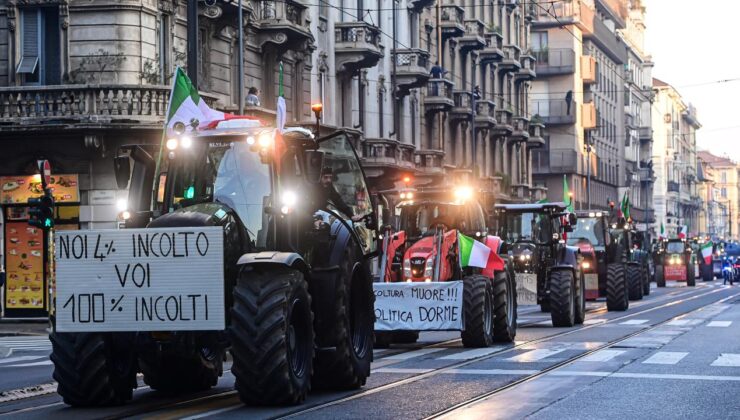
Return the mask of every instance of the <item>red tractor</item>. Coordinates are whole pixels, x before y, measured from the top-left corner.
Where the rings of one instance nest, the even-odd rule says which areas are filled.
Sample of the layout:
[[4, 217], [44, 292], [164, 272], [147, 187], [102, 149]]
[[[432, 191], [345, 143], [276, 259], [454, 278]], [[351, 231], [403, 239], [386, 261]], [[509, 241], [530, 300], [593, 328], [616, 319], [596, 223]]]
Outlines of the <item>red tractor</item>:
[[[452, 192], [447, 190], [421, 191], [399, 203], [396, 212], [399, 216], [399, 229], [395, 232], [387, 226], [383, 241], [383, 253], [380, 270], [382, 283], [423, 283], [462, 282], [462, 344], [467, 347], [487, 347], [496, 342], [513, 342], [516, 332], [516, 285], [508, 262], [499, 256], [501, 241], [499, 237], [488, 235], [484, 212], [478, 201], [474, 198], [472, 189], [465, 187]], [[376, 323], [376, 342], [382, 345], [390, 342], [413, 341], [418, 337], [418, 330], [401, 328], [395, 331], [378, 331]], [[376, 304], [384, 298], [376, 291]], [[437, 328], [430, 325], [429, 330], [450, 328]]]

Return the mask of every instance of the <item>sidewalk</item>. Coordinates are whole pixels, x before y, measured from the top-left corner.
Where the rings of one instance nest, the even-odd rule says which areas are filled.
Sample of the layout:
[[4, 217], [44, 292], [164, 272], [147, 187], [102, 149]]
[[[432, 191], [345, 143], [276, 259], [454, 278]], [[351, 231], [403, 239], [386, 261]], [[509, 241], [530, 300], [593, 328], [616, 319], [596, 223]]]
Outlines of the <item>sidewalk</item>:
[[0, 337], [6, 336], [27, 335], [47, 335], [48, 333], [47, 329], [49, 325], [48, 321], [34, 321], [24, 320], [4, 319], [0, 319]]

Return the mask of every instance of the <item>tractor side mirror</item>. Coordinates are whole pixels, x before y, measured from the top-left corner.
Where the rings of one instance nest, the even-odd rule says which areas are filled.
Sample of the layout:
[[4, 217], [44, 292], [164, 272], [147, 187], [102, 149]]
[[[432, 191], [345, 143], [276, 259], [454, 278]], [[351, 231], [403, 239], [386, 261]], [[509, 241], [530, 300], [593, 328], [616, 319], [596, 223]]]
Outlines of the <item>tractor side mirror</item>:
[[130, 178], [131, 173], [131, 169], [130, 160], [128, 156], [118, 156], [114, 158], [114, 172], [118, 189], [127, 189]]
[[577, 217], [575, 213], [569, 213], [568, 218], [568, 223], [571, 227], [571, 228], [577, 224]]
[[323, 167], [325, 154], [323, 151], [315, 150], [305, 150], [306, 172], [307, 180], [311, 182], [319, 182], [321, 175], [321, 171]]

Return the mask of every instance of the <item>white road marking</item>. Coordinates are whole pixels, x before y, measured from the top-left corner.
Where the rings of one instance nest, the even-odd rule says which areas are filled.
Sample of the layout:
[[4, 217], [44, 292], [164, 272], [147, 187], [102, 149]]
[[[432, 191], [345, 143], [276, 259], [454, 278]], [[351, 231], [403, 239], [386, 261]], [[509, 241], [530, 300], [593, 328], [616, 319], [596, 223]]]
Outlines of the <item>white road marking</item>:
[[538, 370], [525, 370], [519, 369], [515, 370], [499, 369], [451, 369], [445, 373], [469, 374], [478, 375], [528, 375], [535, 374], [541, 372]]
[[677, 363], [689, 354], [686, 352], [657, 352], [649, 358], [641, 363], [648, 364], [658, 364], [673, 365]]
[[383, 359], [390, 360], [405, 360], [417, 357], [444, 350], [447, 348], [424, 348], [414, 351], [396, 354], [388, 356]]
[[52, 365], [52, 362], [49, 360], [45, 360], [45, 361], [30, 363], [21, 364], [17, 364], [5, 366], [3, 366], [9, 368], [26, 367], [30, 367], [41, 366]]
[[586, 325], [590, 325], [602, 323], [606, 322], [606, 319], [586, 319], [583, 324]]
[[735, 367], [740, 367], [740, 354], [723, 353], [710, 365], [712, 366]]
[[495, 346], [497, 347], [473, 349], [452, 354], [445, 356], [439, 358], [439, 360], [468, 360], [473, 359], [491, 354], [499, 351], [503, 349], [503, 346]]
[[689, 325], [689, 323], [693, 320], [687, 319], [676, 319], [678, 320], [673, 320], [667, 323], [666, 325], [675, 326], [684, 326]]
[[607, 362], [620, 355], [626, 353], [626, 350], [604, 349], [591, 354], [579, 360], [583, 362]]
[[31, 360], [37, 360], [41, 358], [46, 358], [46, 356], [20, 356], [16, 357], [11, 357], [3, 359], [0, 359], [0, 365], [4, 364], [13, 363]]
[[732, 321], [712, 321], [707, 324], [708, 327], [729, 327], [732, 323]]
[[620, 325], [640, 325], [649, 322], [649, 320], [639, 319], [633, 319], [635, 320], [630, 320], [623, 322], [620, 323]]
[[374, 371], [374, 373], [386, 373], [407, 374], [422, 374], [430, 372], [436, 369], [405, 368], [397, 368], [387, 367], [385, 368], [381, 368]]
[[553, 355], [565, 351], [565, 349], [556, 350], [544, 349], [538, 349], [523, 353], [516, 356], [506, 359], [507, 361], [522, 362], [536, 362]]

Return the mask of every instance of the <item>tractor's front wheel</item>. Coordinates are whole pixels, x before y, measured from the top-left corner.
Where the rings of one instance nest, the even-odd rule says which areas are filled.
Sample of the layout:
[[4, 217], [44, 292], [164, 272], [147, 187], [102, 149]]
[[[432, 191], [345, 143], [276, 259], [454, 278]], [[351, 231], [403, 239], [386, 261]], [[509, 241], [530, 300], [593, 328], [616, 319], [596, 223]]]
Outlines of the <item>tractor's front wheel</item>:
[[494, 318], [493, 287], [489, 278], [481, 275], [471, 275], [463, 278], [463, 306], [465, 329], [461, 332], [462, 344], [466, 347], [488, 347], [492, 345], [494, 340]]
[[666, 285], [664, 267], [663, 265], [657, 265], [655, 269], [655, 271], [656, 283], [657, 287], [665, 287]]
[[649, 266], [643, 266], [643, 296], [649, 296], [650, 294], [650, 279]]
[[629, 289], [629, 300], [641, 300], [643, 296], [642, 271], [640, 266], [636, 264], [627, 264], [627, 278]]
[[575, 324], [576, 306], [576, 300], [575, 279], [572, 271], [560, 269], [551, 271], [549, 280], [550, 290], [550, 306], [552, 323], [554, 327], [571, 327]]
[[58, 383], [57, 390], [65, 403], [75, 407], [111, 406], [123, 404], [132, 398], [133, 389], [137, 387], [136, 376], [136, 357], [133, 347], [134, 335], [126, 333], [65, 333], [51, 332], [52, 353], [50, 358], [54, 365], [53, 379]]
[[687, 264], [689, 265], [686, 265], [687, 277], [687, 286], [691, 287], [695, 287], [696, 283], [695, 266], [691, 264]]
[[575, 310], [575, 318], [574, 320], [575, 324], [583, 324], [585, 320], [586, 309], [585, 300], [585, 276], [581, 272], [579, 277], [575, 283], [576, 287]]
[[245, 267], [241, 270], [234, 292], [234, 303], [231, 311], [232, 319], [230, 328], [233, 362], [231, 370], [236, 379], [235, 386], [240, 398], [245, 404], [258, 405], [274, 405], [297, 404], [303, 401], [310, 388], [313, 368], [314, 344], [313, 315], [307, 285], [302, 272], [284, 267], [276, 267], [262, 270], [252, 267]]
[[501, 342], [513, 342], [516, 335], [517, 323], [517, 300], [515, 280], [510, 276], [509, 272], [505, 270], [495, 274], [493, 288], [494, 324], [494, 341]]
[[607, 280], [606, 289], [607, 311], [626, 311], [629, 307], [629, 303], [628, 286], [625, 274], [625, 265], [621, 263], [607, 264]]

